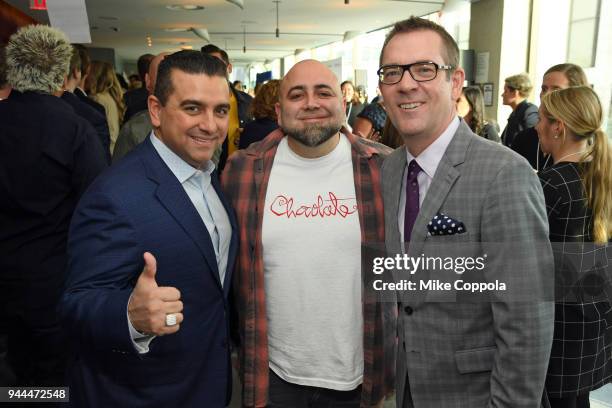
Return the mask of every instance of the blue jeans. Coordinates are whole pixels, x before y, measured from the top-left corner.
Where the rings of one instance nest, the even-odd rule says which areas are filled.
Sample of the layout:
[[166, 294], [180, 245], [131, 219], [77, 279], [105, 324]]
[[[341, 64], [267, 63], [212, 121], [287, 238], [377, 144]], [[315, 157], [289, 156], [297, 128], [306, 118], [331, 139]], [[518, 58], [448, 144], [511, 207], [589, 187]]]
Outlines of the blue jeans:
[[269, 399], [268, 408], [359, 408], [361, 397], [361, 385], [355, 389], [350, 391], [340, 391], [323, 388], [299, 385], [287, 382], [282, 379], [271, 370], [269, 370]]

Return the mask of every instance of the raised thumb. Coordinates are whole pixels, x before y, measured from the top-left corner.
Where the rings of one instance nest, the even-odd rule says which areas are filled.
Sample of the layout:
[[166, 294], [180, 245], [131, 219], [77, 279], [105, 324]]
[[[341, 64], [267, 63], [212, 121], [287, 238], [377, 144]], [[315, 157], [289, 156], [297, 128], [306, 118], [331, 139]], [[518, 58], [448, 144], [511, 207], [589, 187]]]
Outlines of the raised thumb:
[[145, 264], [139, 280], [144, 279], [151, 281], [156, 285], [155, 278], [157, 269], [157, 265], [155, 257], [149, 252], [145, 252], [143, 256]]

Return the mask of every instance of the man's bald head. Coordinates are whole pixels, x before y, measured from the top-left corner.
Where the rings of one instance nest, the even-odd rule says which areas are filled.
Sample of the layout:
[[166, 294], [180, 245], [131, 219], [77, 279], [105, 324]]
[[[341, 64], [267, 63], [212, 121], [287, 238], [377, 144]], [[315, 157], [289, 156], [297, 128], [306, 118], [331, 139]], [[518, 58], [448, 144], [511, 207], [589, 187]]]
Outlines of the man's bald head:
[[324, 64], [316, 60], [308, 59], [297, 63], [290, 69], [282, 80], [280, 89], [281, 95], [281, 99], [288, 89], [305, 80], [309, 80], [312, 78], [320, 78], [321, 83], [325, 83], [335, 90], [340, 99], [342, 95], [340, 88], [339, 81], [333, 72]]
[[317, 157], [317, 155], [327, 154], [339, 141], [338, 133], [346, 120], [345, 107], [338, 79], [324, 64], [314, 60], [304, 60], [294, 65], [282, 81], [279, 98], [276, 108], [279, 125], [288, 136], [290, 147], [299, 154], [305, 157]]
[[155, 56], [151, 61], [149, 66], [149, 70], [145, 78], [147, 91], [148, 91], [150, 95], [154, 93], [157, 77], [158, 68], [160, 63], [166, 56], [171, 54], [167, 52], [163, 52]]

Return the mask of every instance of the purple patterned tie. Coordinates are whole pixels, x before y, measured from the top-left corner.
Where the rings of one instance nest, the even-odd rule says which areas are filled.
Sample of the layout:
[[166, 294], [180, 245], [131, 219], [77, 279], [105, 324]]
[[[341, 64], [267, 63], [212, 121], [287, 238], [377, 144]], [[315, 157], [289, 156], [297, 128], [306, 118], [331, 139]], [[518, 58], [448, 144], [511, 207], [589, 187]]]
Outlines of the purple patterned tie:
[[406, 181], [406, 198], [404, 222], [404, 241], [409, 242], [412, 230], [419, 211], [419, 194], [418, 175], [422, 170], [416, 161], [417, 160], [412, 160], [408, 166]]

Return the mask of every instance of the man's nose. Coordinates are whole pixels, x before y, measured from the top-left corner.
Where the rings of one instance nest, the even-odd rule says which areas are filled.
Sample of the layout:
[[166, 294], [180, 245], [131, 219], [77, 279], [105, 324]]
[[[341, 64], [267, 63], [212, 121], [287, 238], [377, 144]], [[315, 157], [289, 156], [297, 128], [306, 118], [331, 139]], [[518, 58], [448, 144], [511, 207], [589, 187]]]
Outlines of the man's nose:
[[210, 111], [205, 111], [207, 112], [203, 112], [198, 123], [198, 126], [200, 130], [210, 133], [212, 133], [217, 130], [217, 124], [215, 120], [214, 119], [214, 113]]
[[418, 87], [419, 83], [418, 81], [414, 80], [409, 71], [405, 70], [401, 79], [396, 85], [397, 86], [401, 88], [399, 89], [405, 90], [414, 89]]
[[316, 109], [320, 107], [320, 104], [318, 98], [314, 94], [312, 95], [307, 95], [306, 98], [306, 108], [309, 109]]

